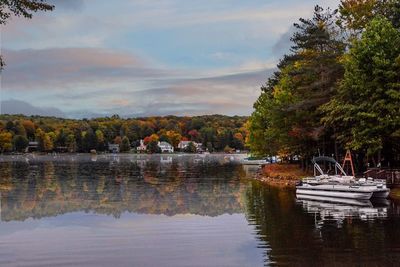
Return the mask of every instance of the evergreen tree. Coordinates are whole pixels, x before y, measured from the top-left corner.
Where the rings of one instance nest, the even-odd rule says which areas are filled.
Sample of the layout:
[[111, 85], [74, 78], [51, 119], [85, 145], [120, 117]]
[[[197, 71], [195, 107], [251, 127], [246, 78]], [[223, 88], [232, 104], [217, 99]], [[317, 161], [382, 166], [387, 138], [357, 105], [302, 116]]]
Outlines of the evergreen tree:
[[24, 152], [29, 143], [28, 139], [24, 136], [20, 135], [15, 135], [13, 139], [13, 146], [16, 151], [20, 152]]
[[130, 146], [130, 142], [127, 136], [124, 136], [122, 139], [120, 146], [120, 151], [123, 152], [129, 152], [131, 147]]

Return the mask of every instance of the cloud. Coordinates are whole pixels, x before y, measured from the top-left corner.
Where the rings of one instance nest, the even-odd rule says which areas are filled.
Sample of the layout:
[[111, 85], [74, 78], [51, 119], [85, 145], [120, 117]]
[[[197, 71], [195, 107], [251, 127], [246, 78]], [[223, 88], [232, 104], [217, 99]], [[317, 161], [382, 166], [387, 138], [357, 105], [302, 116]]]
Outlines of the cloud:
[[132, 92], [119, 92], [125, 97], [117, 100], [107, 100], [111, 97], [104, 97], [99, 104], [107, 114], [118, 114], [125, 116], [174, 115], [188, 115], [211, 114], [221, 113], [231, 115], [250, 114], [252, 110], [252, 105], [260, 93], [260, 87], [272, 73], [274, 69], [264, 69], [256, 71], [219, 76], [176, 80], [166, 87], [150, 88]]
[[[189, 115], [212, 114], [220, 113], [230, 115], [249, 115], [252, 110], [252, 105], [259, 94], [260, 87], [274, 69], [263, 69], [256, 71], [208, 77], [177, 79], [171, 78], [168, 82], [162, 81], [155, 84], [160, 87], [146, 87], [132, 91], [128, 86], [104, 89], [93, 89], [89, 91], [73, 90], [54, 92], [46, 91], [43, 96], [36, 96], [32, 102], [43, 105], [55, 105], [63, 111], [67, 117], [78, 118], [86, 118], [108, 116], [115, 114], [125, 117], [132, 117], [156, 115]], [[26, 102], [34, 97], [27, 96]]]
[[273, 53], [279, 56], [280, 56], [286, 53], [286, 54], [290, 52], [290, 49], [292, 45], [291, 40], [290, 40], [293, 35], [296, 31], [295, 27], [293, 26], [286, 31], [286, 32], [281, 35], [272, 48]]
[[[35, 15], [32, 20], [14, 19], [2, 29], [2, 46], [7, 65], [2, 74], [2, 96], [6, 99], [16, 99], [39, 106], [54, 106], [70, 117], [88, 117], [108, 115], [116, 113], [127, 116], [134, 115], [164, 115], [168, 114], [187, 115], [206, 113], [240, 114], [247, 115], [251, 113], [253, 104], [260, 92], [260, 86], [267, 80], [279, 57], [289, 49], [289, 39], [293, 30], [290, 25], [300, 17], [309, 17], [312, 12], [312, 1], [305, 0], [237, 1], [125, 0], [116, 1], [50, 0], [57, 6], [55, 11]], [[321, 0], [322, 5], [337, 5], [338, 0]]]
[[2, 101], [0, 103], [0, 113], [3, 114], [17, 114], [34, 115], [49, 116], [62, 117], [66, 117], [66, 116], [60, 109], [52, 107], [37, 107], [23, 101], [12, 99], [8, 100]]
[[30, 90], [51, 88], [53, 90], [66, 88], [80, 84], [90, 83], [94, 81], [109, 82], [118, 81], [122, 78], [127, 81], [136, 79], [157, 78], [164, 76], [166, 71], [159, 69], [150, 68], [146, 63], [137, 57], [129, 53], [116, 52], [105, 49], [97, 48], [53, 48], [47, 49], [4, 50], [3, 55], [7, 62], [7, 66], [3, 73], [3, 90]]

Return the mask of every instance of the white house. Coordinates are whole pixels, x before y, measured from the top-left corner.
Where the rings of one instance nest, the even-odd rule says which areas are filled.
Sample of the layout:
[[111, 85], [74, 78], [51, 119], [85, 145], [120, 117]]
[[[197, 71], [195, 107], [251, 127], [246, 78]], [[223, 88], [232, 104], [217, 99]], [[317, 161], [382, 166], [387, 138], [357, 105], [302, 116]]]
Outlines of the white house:
[[120, 151], [119, 144], [116, 144], [108, 143], [108, 148], [109, 152], [114, 153], [119, 153]]
[[158, 146], [160, 147], [162, 153], [166, 153], [165, 152], [169, 153], [173, 153], [174, 151], [174, 147], [168, 143], [164, 141], [160, 142], [158, 142]]
[[182, 150], [186, 149], [191, 141], [180, 141], [178, 145], [178, 149]]
[[140, 145], [136, 148], [137, 150], [137, 152], [145, 152], [147, 150], [147, 146], [145, 145], [143, 140], [140, 140]]
[[191, 142], [195, 146], [197, 151], [201, 151], [202, 149], [202, 143], [198, 143], [193, 141], [180, 141], [179, 145], [178, 143], [178, 148], [181, 150], [185, 150]]
[[27, 151], [25, 152], [29, 152], [36, 151], [38, 150], [38, 146], [39, 146], [38, 142], [34, 141], [30, 141], [28, 144], [28, 145], [25, 150]]

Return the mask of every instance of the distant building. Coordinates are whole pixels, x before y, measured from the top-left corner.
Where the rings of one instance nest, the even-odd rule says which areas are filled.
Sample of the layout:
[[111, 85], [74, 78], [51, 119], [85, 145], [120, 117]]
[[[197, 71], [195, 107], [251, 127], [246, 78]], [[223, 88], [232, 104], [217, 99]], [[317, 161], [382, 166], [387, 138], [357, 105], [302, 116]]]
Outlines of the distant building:
[[28, 152], [37, 151], [38, 149], [38, 144], [39, 146], [38, 142], [34, 141], [30, 141], [28, 144], [28, 146], [26, 148], [26, 152]]
[[178, 149], [182, 150], [186, 149], [191, 141], [180, 141], [178, 145]]
[[145, 145], [143, 140], [140, 140], [140, 145], [136, 148], [137, 152], [146, 152], [147, 148], [147, 146]]
[[203, 151], [203, 147], [202, 143], [195, 143], [196, 148], [198, 152], [203, 152], [204, 150]]
[[112, 144], [108, 143], [108, 148], [109, 152], [114, 153], [119, 153], [120, 151], [120, 149], [119, 144]]
[[195, 146], [197, 151], [200, 152], [202, 151], [202, 143], [198, 143], [193, 141], [180, 141], [178, 145], [178, 148], [182, 151], [186, 149], [189, 145], [191, 142]]
[[170, 144], [168, 142], [162, 141], [163, 142], [158, 142], [158, 146], [160, 147], [162, 153], [173, 153], [174, 151], [174, 147]]

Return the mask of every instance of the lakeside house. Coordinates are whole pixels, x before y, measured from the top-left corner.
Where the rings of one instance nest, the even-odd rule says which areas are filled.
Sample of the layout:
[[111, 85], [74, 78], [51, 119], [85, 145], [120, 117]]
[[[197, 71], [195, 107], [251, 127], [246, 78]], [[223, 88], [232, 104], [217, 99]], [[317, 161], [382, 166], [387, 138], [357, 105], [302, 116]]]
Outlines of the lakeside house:
[[119, 153], [120, 151], [120, 149], [119, 144], [114, 144], [108, 143], [108, 148], [109, 152], [114, 153]]
[[138, 145], [136, 149], [138, 153], [142, 153], [143, 151], [143, 153], [147, 151], [147, 147], [144, 143], [144, 140], [141, 139], [140, 141], [140, 145], [139, 146]]
[[182, 151], [186, 149], [189, 145], [190, 143], [194, 143], [193, 144], [196, 148], [197, 152], [201, 152], [202, 150], [202, 143], [198, 143], [193, 141], [180, 141], [178, 145], [178, 149]]
[[39, 145], [37, 141], [29, 141], [28, 145], [25, 150], [26, 153], [36, 151], [38, 151], [38, 147]]
[[174, 147], [170, 144], [168, 142], [162, 141], [163, 142], [158, 142], [158, 146], [161, 150], [162, 153], [173, 153], [174, 151]]

